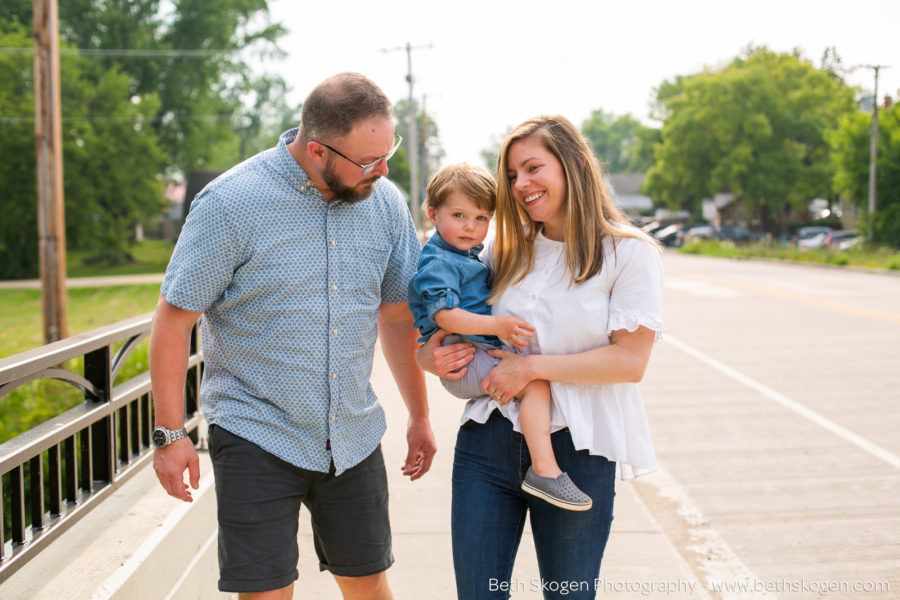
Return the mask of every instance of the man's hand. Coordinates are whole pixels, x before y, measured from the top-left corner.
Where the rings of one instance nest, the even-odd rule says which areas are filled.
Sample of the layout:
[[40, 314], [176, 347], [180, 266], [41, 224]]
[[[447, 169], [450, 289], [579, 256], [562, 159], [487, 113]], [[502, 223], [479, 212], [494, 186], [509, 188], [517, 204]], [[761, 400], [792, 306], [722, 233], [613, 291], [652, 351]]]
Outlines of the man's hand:
[[[154, 453], [153, 464], [158, 480], [169, 495], [187, 502], [192, 502], [192, 498], [190, 488], [199, 489], [199, 459], [197, 451], [190, 438], [182, 438], [163, 448], [155, 448]], [[190, 486], [184, 481], [184, 473], [187, 469], [189, 476]]]
[[536, 329], [525, 321], [517, 317], [511, 316], [502, 316], [500, 317], [494, 317], [497, 323], [494, 334], [513, 345], [520, 348], [527, 346], [528, 340], [535, 335]]
[[429, 411], [424, 373], [417, 365], [415, 360], [417, 332], [413, 326], [413, 320], [407, 304], [408, 303], [382, 303], [378, 312], [378, 324], [382, 351], [403, 399], [408, 409], [409, 417], [407, 432], [408, 453], [401, 472], [413, 481], [424, 475], [430, 468], [436, 449], [435, 439], [429, 421]]
[[449, 333], [444, 330], [437, 330], [426, 343], [419, 347], [416, 353], [416, 360], [421, 368], [444, 379], [454, 380], [462, 378], [466, 372], [466, 365], [474, 358], [475, 348], [471, 343], [466, 342], [442, 346], [441, 342]]
[[401, 470], [402, 474], [409, 477], [411, 481], [417, 480], [430, 470], [436, 450], [436, 441], [430, 423], [428, 419], [416, 419], [410, 418], [407, 431], [408, 452], [405, 462]]

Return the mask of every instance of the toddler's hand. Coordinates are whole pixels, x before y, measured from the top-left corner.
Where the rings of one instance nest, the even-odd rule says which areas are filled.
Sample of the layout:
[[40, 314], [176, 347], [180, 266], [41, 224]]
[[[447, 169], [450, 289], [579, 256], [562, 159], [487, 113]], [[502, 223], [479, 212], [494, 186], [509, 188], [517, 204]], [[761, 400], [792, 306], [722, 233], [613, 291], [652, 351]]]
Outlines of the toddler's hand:
[[535, 328], [525, 321], [519, 318], [511, 316], [504, 316], [502, 317], [496, 317], [498, 325], [494, 333], [500, 338], [517, 347], [525, 347], [528, 343], [528, 339], [533, 337], [535, 333]]

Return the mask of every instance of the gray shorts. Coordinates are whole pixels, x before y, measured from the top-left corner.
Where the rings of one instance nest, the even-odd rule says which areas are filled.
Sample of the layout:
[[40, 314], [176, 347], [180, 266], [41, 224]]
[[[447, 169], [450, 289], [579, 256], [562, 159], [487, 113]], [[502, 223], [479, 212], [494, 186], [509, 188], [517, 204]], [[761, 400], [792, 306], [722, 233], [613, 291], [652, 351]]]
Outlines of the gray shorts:
[[209, 440], [217, 497], [219, 530], [218, 549], [220, 573], [219, 591], [246, 593], [280, 589], [298, 578], [298, 519], [301, 502], [310, 510], [315, 548], [322, 569], [339, 576], [356, 577], [381, 573], [393, 563], [388, 507], [387, 479], [380, 445], [366, 460], [335, 477], [333, 464], [329, 473], [308, 471], [281, 460], [252, 443], [216, 425], [210, 427]]
[[[471, 399], [487, 395], [481, 387], [481, 381], [501, 360], [490, 356], [487, 352], [498, 348], [486, 343], [472, 341], [457, 335], [447, 335], [442, 341], [442, 345], [448, 345], [463, 342], [471, 342], [476, 350], [473, 360], [467, 365], [468, 369], [464, 377], [457, 380], [441, 379], [444, 388], [453, 395], [462, 399]], [[513, 352], [518, 352], [514, 347], [504, 345], [501, 349]]]

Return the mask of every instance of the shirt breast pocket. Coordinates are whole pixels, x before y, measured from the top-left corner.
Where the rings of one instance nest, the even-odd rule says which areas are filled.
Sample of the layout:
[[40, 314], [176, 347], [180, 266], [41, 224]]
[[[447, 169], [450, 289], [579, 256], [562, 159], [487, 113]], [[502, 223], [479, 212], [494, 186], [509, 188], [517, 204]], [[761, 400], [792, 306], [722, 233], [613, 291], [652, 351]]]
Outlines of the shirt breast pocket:
[[342, 268], [343, 272], [342, 277], [345, 281], [345, 286], [356, 290], [365, 297], [379, 301], [381, 293], [381, 286], [388, 264], [391, 249], [387, 246], [372, 245], [370, 246], [350, 246], [343, 255]]

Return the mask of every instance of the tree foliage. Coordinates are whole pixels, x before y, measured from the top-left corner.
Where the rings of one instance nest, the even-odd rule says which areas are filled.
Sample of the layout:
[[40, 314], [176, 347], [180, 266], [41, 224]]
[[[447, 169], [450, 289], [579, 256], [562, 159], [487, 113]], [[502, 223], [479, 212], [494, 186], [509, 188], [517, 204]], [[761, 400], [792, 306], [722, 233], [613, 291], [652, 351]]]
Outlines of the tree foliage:
[[664, 118], [661, 143], [654, 150], [655, 163], [649, 172], [645, 188], [653, 197], [673, 207], [699, 212], [700, 200], [720, 192], [729, 192], [742, 199], [747, 210], [767, 227], [783, 228], [790, 211], [798, 210], [815, 197], [832, 197], [832, 165], [826, 133], [841, 116], [853, 110], [853, 92], [842, 80], [831, 73], [817, 68], [797, 54], [776, 53], [764, 48], [751, 48], [720, 71], [709, 70], [662, 84], [657, 91], [656, 115]]
[[644, 126], [636, 119], [630, 115], [618, 116], [596, 109], [580, 128], [591, 143], [596, 156], [610, 173], [621, 173], [644, 172], [652, 165], [652, 149], [658, 135], [657, 131]]
[[[246, 61], [278, 55], [276, 41], [285, 30], [267, 22], [267, 0], [173, 0], [68, 0], [59, 4], [60, 18], [64, 180], [68, 247], [81, 249], [109, 263], [127, 260], [134, 225], [159, 217], [164, 207], [162, 177], [182, 177], [195, 169], [223, 169], [273, 143], [276, 134], [298, 122], [297, 108], [285, 104], [286, 86], [282, 78], [255, 74]], [[0, 246], [8, 258], [0, 268], [0, 277], [31, 277], [37, 274], [37, 235], [35, 194], [32, 56], [8, 53], [0, 56], [0, 153], [3, 157], [0, 174], [5, 193], [0, 202], [4, 217], [0, 226]], [[5, 0], [0, 5], [1, 46], [31, 48], [32, 0]]]
[[[91, 53], [83, 68], [85, 77], [97, 80], [114, 67], [131, 78], [127, 95], [143, 98], [157, 96], [159, 103], [151, 125], [170, 161], [170, 173], [184, 175], [193, 170], [226, 168], [238, 160], [247, 140], [241, 133], [252, 138], [257, 131], [250, 122], [258, 98], [267, 96], [266, 91], [284, 90], [284, 80], [267, 74], [256, 75], [246, 60], [252, 56], [259, 59], [281, 55], [276, 42], [285, 31], [283, 26], [267, 23], [268, 0], [173, 0], [68, 0], [59, 4], [60, 38], [74, 47]], [[27, 28], [31, 27], [31, 0], [5, 0], [6, 7], [0, 13], [0, 17], [15, 17]]]
[[[877, 197], [876, 213], [872, 221], [874, 240], [900, 247], [900, 105], [894, 105], [891, 109], [879, 111], [879, 136], [876, 185]], [[872, 128], [872, 114], [855, 111], [842, 117], [836, 130], [830, 133], [829, 140], [831, 144], [835, 189], [858, 206], [868, 211], [869, 164], [870, 160], [870, 136]]]
[[[63, 167], [67, 244], [115, 261], [127, 259], [127, 250], [135, 224], [160, 213], [165, 204], [161, 174], [167, 162], [153, 132], [145, 134], [159, 105], [154, 96], [129, 100], [130, 78], [113, 67], [97, 80], [85, 76], [82, 61], [69, 56], [61, 73], [61, 91], [66, 100], [63, 115]], [[0, 55], [0, 114], [3, 118], [0, 146], [0, 176], [5, 192], [0, 198], [0, 241], [5, 259], [0, 266], [0, 278], [36, 277], [38, 259], [34, 124], [34, 95], [31, 57], [26, 55]], [[21, 30], [13, 33], [0, 34], [0, 47], [30, 47], [32, 40]]]

